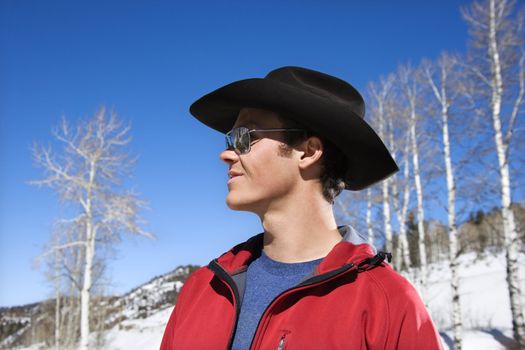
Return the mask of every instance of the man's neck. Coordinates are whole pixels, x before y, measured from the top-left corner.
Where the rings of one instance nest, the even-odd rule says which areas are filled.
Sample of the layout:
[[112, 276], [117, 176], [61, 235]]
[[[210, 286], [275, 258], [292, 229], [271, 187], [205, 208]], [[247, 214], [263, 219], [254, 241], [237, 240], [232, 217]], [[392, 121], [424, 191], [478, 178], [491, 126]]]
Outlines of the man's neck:
[[322, 198], [295, 198], [287, 202], [271, 207], [260, 217], [264, 230], [264, 251], [271, 259], [282, 262], [291, 263], [309, 261], [324, 257], [342, 238], [338, 230], [333, 213], [332, 205]]

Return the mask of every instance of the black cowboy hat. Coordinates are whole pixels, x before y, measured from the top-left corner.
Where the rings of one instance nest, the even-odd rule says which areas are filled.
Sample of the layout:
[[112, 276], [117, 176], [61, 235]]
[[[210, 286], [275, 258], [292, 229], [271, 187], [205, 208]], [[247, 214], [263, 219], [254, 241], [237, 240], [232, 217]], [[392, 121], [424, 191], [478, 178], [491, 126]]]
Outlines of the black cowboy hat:
[[254, 78], [237, 81], [222, 87], [202, 97], [190, 106], [190, 113], [206, 125], [223, 133], [229, 132], [235, 122], [241, 108], [248, 107], [266, 109], [283, 114], [329, 140], [347, 156], [348, 166], [344, 180], [348, 190], [361, 190], [389, 176], [399, 169], [380, 138], [364, 120], [365, 107], [363, 98], [355, 88], [345, 81], [323, 73], [299, 67], [283, 67], [272, 71], [264, 78]]

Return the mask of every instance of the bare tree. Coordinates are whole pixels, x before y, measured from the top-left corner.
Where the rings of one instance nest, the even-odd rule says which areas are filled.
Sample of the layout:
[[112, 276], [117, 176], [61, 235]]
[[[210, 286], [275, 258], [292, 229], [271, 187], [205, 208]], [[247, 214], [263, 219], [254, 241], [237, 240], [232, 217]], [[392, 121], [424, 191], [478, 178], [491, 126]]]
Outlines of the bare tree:
[[[371, 105], [372, 123], [377, 125], [379, 135], [383, 140], [387, 140], [386, 112], [388, 101], [392, 87], [394, 77], [391, 75], [385, 79], [381, 79], [378, 86], [372, 83], [370, 85], [368, 90], [371, 98]], [[386, 179], [381, 182], [382, 196], [382, 208], [384, 229], [385, 241], [385, 250], [392, 253], [392, 241], [393, 235], [391, 215], [389, 189], [390, 179]], [[394, 145], [387, 141], [387, 142], [387, 146], [392, 153]]]
[[[407, 224], [408, 210], [410, 199], [410, 194], [411, 190], [409, 172], [409, 143], [406, 139], [404, 143], [403, 151], [399, 153], [401, 157], [400, 164], [403, 170], [402, 174], [397, 174], [393, 180], [391, 185], [392, 191], [392, 200], [398, 223], [399, 229], [397, 243], [395, 253], [398, 258], [394, 265], [398, 271], [402, 271], [402, 266], [403, 264], [408, 271], [412, 265], [409, 252], [409, 248], [407, 236]], [[398, 142], [399, 146], [402, 146], [402, 138]], [[389, 138], [392, 138], [393, 133], [391, 133]], [[402, 187], [401, 191], [398, 190]], [[395, 158], [399, 159], [399, 156]]]
[[417, 209], [418, 247], [420, 269], [419, 278], [419, 282], [423, 295], [426, 288], [427, 280], [427, 263], [425, 241], [424, 216], [423, 191], [421, 179], [420, 160], [420, 153], [418, 145], [418, 107], [420, 90], [417, 76], [417, 71], [413, 68], [409, 66], [402, 66], [399, 72], [399, 76], [402, 86], [401, 88], [406, 100], [408, 108], [410, 151], [412, 157], [413, 177], [416, 191]]
[[[121, 189], [135, 162], [125, 150], [131, 140], [129, 135], [130, 127], [123, 124], [114, 112], [106, 114], [105, 108], [101, 108], [90, 120], [80, 122], [73, 130], [65, 118], [53, 133], [55, 139], [61, 143], [63, 149], [57, 154], [48, 147], [33, 147], [33, 156], [37, 165], [43, 168], [45, 175], [44, 179], [30, 182], [31, 184], [50, 187], [56, 191], [61, 201], [69, 206], [76, 216], [63, 222], [66, 229], [60, 243], [52, 246], [48, 252], [62, 252], [63, 266], [67, 271], [71, 282], [80, 292], [80, 334], [79, 349], [87, 350], [90, 330], [90, 301], [97, 275], [101, 275], [101, 265], [97, 265], [97, 254], [103, 246], [110, 246], [119, 241], [121, 233], [125, 232], [153, 238], [153, 235], [143, 230], [137, 212], [144, 204], [133, 191]], [[71, 249], [76, 249], [72, 266], [65, 260], [68, 255], [63, 253]], [[79, 268], [74, 270], [71, 266]]]
[[441, 129], [443, 144], [443, 152], [445, 167], [448, 205], [447, 205], [449, 240], [449, 264], [452, 275], [451, 283], [452, 291], [452, 300], [453, 312], [452, 317], [454, 333], [454, 348], [457, 350], [462, 350], [462, 318], [459, 288], [460, 281], [459, 274], [457, 227], [456, 218], [456, 184], [454, 174], [449, 131], [449, 112], [450, 104], [454, 101], [453, 96], [449, 90], [450, 81], [449, 76], [454, 74], [453, 70], [456, 63], [456, 58], [445, 53], [443, 53], [437, 62], [437, 74], [431, 63], [427, 62], [423, 64], [423, 70], [430, 86], [432, 92], [440, 107], [441, 115]]
[[392, 156], [399, 165], [402, 170], [390, 179], [389, 188], [389, 197], [392, 203], [396, 217], [398, 228], [397, 242], [393, 248], [397, 259], [394, 263], [395, 268], [400, 272], [404, 267], [407, 271], [407, 277], [413, 281], [413, 277], [410, 273], [410, 269], [412, 265], [407, 235], [407, 226], [408, 210], [410, 203], [410, 197], [412, 189], [410, 178], [410, 158], [409, 145], [410, 135], [408, 132], [410, 123], [406, 117], [407, 113], [407, 108], [402, 104], [402, 100], [399, 95], [399, 84], [395, 90], [391, 91], [388, 97], [385, 112], [385, 138], [392, 152]]
[[525, 62], [523, 12], [517, 16], [513, 16], [514, 1], [488, 0], [474, 3], [469, 7], [461, 11], [469, 27], [471, 43], [467, 67], [479, 84], [479, 97], [480, 105], [486, 107], [486, 115], [490, 116], [500, 179], [501, 201], [507, 269], [507, 280], [512, 314], [514, 339], [525, 348], [525, 322], [522, 308], [518, 258], [519, 243], [514, 214], [511, 208], [511, 181], [509, 169], [511, 142], [517, 117], [521, 115], [525, 88]]

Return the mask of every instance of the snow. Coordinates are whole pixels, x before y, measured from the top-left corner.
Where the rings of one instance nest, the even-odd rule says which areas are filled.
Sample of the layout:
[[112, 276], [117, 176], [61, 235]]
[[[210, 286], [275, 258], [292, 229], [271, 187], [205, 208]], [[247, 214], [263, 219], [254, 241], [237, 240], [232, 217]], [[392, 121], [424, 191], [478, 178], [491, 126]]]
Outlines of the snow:
[[[180, 267], [171, 273], [153, 279], [149, 282], [135, 289], [116, 301], [115, 306], [118, 307], [124, 304], [124, 308], [121, 315], [113, 315], [113, 317], [123, 316], [127, 319], [134, 319], [138, 318], [146, 312], [149, 316], [151, 310], [158, 309], [160, 304], [162, 309], [168, 306], [164, 303], [167, 294], [173, 291], [179, 292], [184, 283], [178, 280], [174, 281], [170, 281], [174, 278], [190, 274], [188, 268]], [[108, 321], [114, 321], [112, 319]]]
[[173, 307], [158, 312], [147, 318], [138, 320], [129, 320], [125, 321], [111, 329], [107, 334], [106, 342], [104, 349], [112, 350], [153, 349], [159, 349], [165, 326], [173, 308]]
[[[487, 254], [482, 260], [477, 258], [475, 254], [469, 253], [460, 257], [460, 289], [464, 330], [464, 349], [506, 349], [505, 344], [512, 343], [512, 328], [509, 297], [506, 280], [505, 258], [503, 252], [496, 255]], [[450, 282], [450, 271], [445, 261], [431, 266], [429, 284], [425, 299], [433, 319], [445, 343], [452, 349], [453, 332], [451, 326], [451, 318], [452, 308]], [[522, 304], [525, 304], [525, 255], [521, 254], [520, 259], [520, 275], [522, 295]]]
[[24, 350], [41, 350], [46, 349], [45, 344], [43, 343], [38, 343], [36, 344], [32, 344], [31, 346], [23, 348], [19, 348], [17, 349]]
[[[510, 305], [505, 278], [506, 274], [504, 254], [500, 253], [496, 255], [488, 255], [482, 259], [478, 259], [474, 253], [462, 255], [460, 269], [461, 282], [460, 289], [464, 324], [463, 341], [463, 350], [470, 350], [488, 349], [492, 350], [507, 349], [506, 345], [512, 344], [512, 335]], [[127, 320], [108, 331], [104, 349], [111, 350], [136, 350], [159, 349], [164, 329], [173, 308], [173, 306], [152, 314], [148, 318]], [[446, 261], [437, 264], [429, 265], [428, 289], [426, 295], [427, 306], [441, 335], [445, 349], [452, 349], [453, 333], [451, 327], [451, 313], [450, 272]], [[521, 254], [520, 258], [521, 288], [525, 293], [525, 255]], [[37, 345], [22, 350], [38, 350]], [[182, 285], [177, 284], [177, 289]], [[525, 300], [522, 296], [525, 305]]]

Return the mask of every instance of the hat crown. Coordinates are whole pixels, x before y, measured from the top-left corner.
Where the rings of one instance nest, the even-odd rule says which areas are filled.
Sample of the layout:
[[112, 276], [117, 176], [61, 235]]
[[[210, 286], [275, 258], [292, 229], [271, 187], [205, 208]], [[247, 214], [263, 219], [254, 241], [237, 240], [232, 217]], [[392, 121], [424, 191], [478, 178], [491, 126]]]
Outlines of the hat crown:
[[287, 84], [296, 88], [302, 89], [319, 96], [330, 99], [334, 102], [346, 105], [359, 117], [364, 118], [365, 110], [365, 106], [364, 101], [360, 93], [351, 85], [345, 81], [330, 75], [325, 74], [320, 72], [300, 67], [289, 66], [276, 69], [268, 73], [265, 78]]

